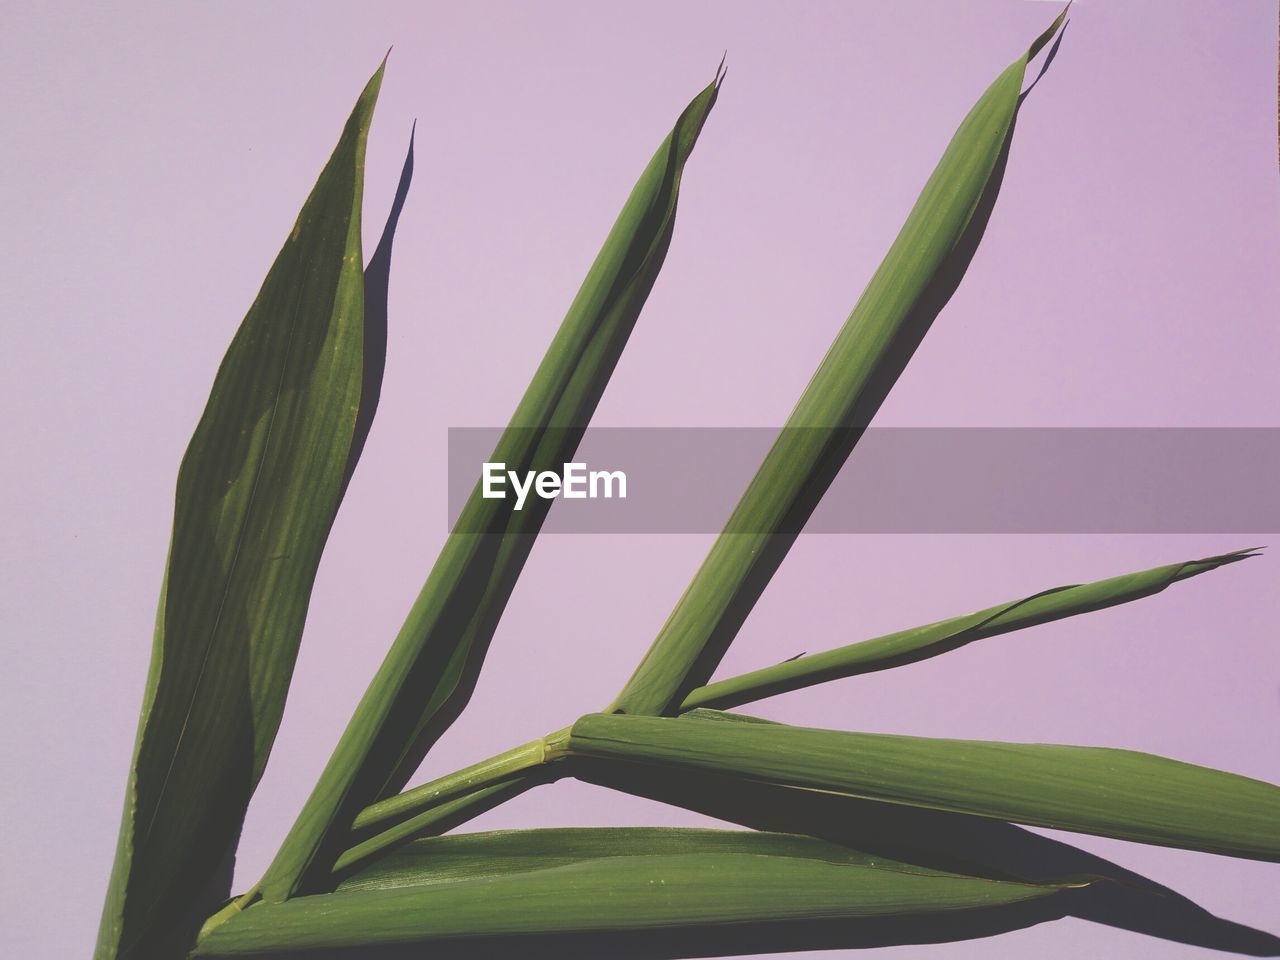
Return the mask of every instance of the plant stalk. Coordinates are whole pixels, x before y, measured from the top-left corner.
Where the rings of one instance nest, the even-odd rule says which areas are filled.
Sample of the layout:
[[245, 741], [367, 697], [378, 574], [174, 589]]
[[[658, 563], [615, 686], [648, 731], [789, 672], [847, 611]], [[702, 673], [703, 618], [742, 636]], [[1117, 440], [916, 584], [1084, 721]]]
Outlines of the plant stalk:
[[522, 771], [541, 764], [545, 761], [547, 738], [539, 738], [437, 779], [366, 807], [356, 817], [352, 826], [357, 832], [391, 823], [398, 823], [466, 794], [507, 782]]
[[544, 781], [548, 765], [568, 756], [569, 727], [517, 747], [365, 808], [352, 824], [357, 833], [382, 825], [391, 825], [346, 850], [336, 860], [333, 873], [339, 876], [402, 844], [420, 837], [448, 821], [448, 830]]

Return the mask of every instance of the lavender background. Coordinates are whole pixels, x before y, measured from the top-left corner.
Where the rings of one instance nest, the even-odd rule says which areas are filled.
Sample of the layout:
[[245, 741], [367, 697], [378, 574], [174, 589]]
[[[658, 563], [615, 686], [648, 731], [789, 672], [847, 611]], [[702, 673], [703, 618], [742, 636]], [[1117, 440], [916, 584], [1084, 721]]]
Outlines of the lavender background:
[[[413, 117], [418, 119], [418, 173], [401, 226], [392, 278], [390, 352], [381, 412], [322, 567], [285, 720], [243, 836], [237, 886], [254, 881], [303, 800], [445, 536], [445, 428], [504, 423], [632, 182], [677, 113], [729, 49], [729, 79], [688, 170], [673, 250], [596, 419], [603, 425], [755, 426], [781, 423], [892, 237], [958, 121], [989, 82], [1058, 11], [1031, 0], [816, 3], [283, 3], [213, 7], [6, 4], [0, 78], [7, 132], [3, 139], [4, 430], [0, 769], [5, 843], [3, 953], [33, 958], [88, 955], [113, 850], [169, 526], [173, 476], [218, 361], [368, 74], [395, 43], [369, 150], [366, 243], [380, 230]], [[934, 426], [1276, 426], [1280, 240], [1275, 138], [1275, 5], [1269, 1], [1084, 0], [1075, 10], [1059, 59], [1023, 110], [1001, 199], [968, 277], [895, 390], [877, 424]], [[1280, 595], [1275, 555], [1202, 577], [1134, 605], [986, 642], [920, 665], [774, 699], [756, 712], [789, 722], [916, 734], [1129, 746], [1280, 782]], [[803, 537], [728, 656], [721, 675], [1066, 583], [1250, 545], [1249, 536], [906, 536]], [[561, 536], [541, 541], [510, 604], [469, 711], [427, 760], [423, 779], [504, 748], [605, 704], [625, 679], [707, 549], [709, 536]], [[1216, 913], [1276, 930], [1280, 874], [1274, 866], [1081, 837], [1076, 843], [1171, 885]], [[985, 941], [883, 950], [886, 957], [1197, 957], [1207, 952], [1069, 919]], [[678, 811], [565, 782], [527, 795], [473, 826], [703, 822]]]

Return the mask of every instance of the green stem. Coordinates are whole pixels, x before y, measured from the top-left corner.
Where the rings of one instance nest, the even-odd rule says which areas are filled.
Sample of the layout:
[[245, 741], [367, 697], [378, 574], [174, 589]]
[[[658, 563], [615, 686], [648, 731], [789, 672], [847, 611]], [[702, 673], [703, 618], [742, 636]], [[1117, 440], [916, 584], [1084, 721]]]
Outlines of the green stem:
[[390, 823], [398, 823], [451, 800], [479, 789], [508, 782], [520, 772], [544, 763], [546, 751], [546, 738], [539, 738], [437, 779], [366, 807], [356, 817], [352, 826], [356, 832]]
[[[396, 847], [423, 836], [441, 832], [474, 817], [523, 792], [540, 781], [527, 770], [513, 775], [505, 781], [480, 788], [417, 814], [347, 849], [336, 859], [333, 874], [337, 877], [359, 868], [375, 857], [385, 854]], [[450, 822], [446, 828], [434, 830], [445, 821]]]
[[537, 773], [568, 754], [569, 728], [565, 728], [365, 808], [355, 819], [353, 826], [356, 831], [387, 824], [391, 825], [348, 849], [337, 858], [333, 872], [340, 875], [395, 847], [431, 832], [433, 828], [447, 821], [449, 828], [474, 817], [542, 782]]

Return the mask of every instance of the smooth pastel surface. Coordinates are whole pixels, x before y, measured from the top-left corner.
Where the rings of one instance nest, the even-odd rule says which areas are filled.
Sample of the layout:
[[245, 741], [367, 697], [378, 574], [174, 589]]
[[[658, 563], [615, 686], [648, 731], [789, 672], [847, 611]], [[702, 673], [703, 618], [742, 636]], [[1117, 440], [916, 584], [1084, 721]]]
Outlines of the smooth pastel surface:
[[[86, 955], [94, 936], [116, 835], [168, 535], [175, 473], [219, 360], [339, 132], [347, 109], [388, 45], [395, 44], [370, 143], [365, 244], [371, 249], [391, 198], [412, 119], [418, 118], [418, 166], [392, 264], [389, 359], [380, 413], [323, 562], [284, 725], [242, 841], [237, 886], [256, 880], [305, 796], [418, 589], [445, 534], [445, 429], [504, 424], [631, 185], [676, 114], [729, 52], [729, 77], [687, 172], [668, 261], [598, 413], [601, 425], [780, 425], [887, 247], [955, 126], [988, 83], [1057, 14], [1057, 4], [1027, 1], [727, 3], [381, 4], [291, 3], [196, 10], [151, 3], [116, 11], [83, 3], [7, 10], [0, 73], [9, 133], [1, 143], [7, 348], [0, 354], [8, 515], [0, 558], [3, 800], [7, 842], [5, 953], [39, 958]], [[1083, 0], [1073, 13], [1058, 59], [1023, 109], [1001, 198], [974, 263], [876, 421], [887, 426], [1278, 426], [1280, 209], [1275, 131], [1276, 15], [1274, 4]], [[1124, 746], [1280, 782], [1279, 560], [1267, 556], [1179, 584], [1157, 598], [991, 640], [921, 664], [779, 697], [754, 712], [807, 725], [922, 735]], [[424, 780], [600, 709], [619, 690], [705, 552], [710, 536], [555, 536], [538, 543], [500, 627], [470, 710], [426, 761]], [[1238, 537], [984, 536], [802, 537], [729, 653], [720, 675], [979, 608], [1010, 596], [1252, 545]], [[1084, 838], [1078, 841], [1232, 919], [1276, 929], [1280, 876], [1274, 866]], [[1069, 919], [979, 942], [885, 949], [886, 958], [1199, 957], [1210, 952]], [[563, 781], [486, 815], [475, 827], [706, 823], [695, 816]]]

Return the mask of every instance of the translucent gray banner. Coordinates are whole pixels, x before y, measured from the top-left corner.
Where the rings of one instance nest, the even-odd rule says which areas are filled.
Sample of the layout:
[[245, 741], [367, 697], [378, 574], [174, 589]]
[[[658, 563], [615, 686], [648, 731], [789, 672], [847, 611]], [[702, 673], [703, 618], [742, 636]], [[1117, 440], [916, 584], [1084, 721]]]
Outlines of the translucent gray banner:
[[[873, 428], [842, 433], [835, 444], [857, 443], [846, 464], [824, 492], [824, 480], [813, 483], [787, 525], [815, 533], [1259, 533], [1280, 531], [1280, 428]], [[553, 533], [718, 533], [780, 432], [777, 428], [593, 428], [583, 432], [572, 466], [539, 462], [536, 450], [549, 448], [547, 432], [518, 431], [496, 451], [502, 428], [451, 428], [448, 440], [448, 514], [450, 530], [473, 533], [500, 529], [515, 514], [522, 529]], [[483, 501], [459, 523], [464, 507], [472, 496]]]

